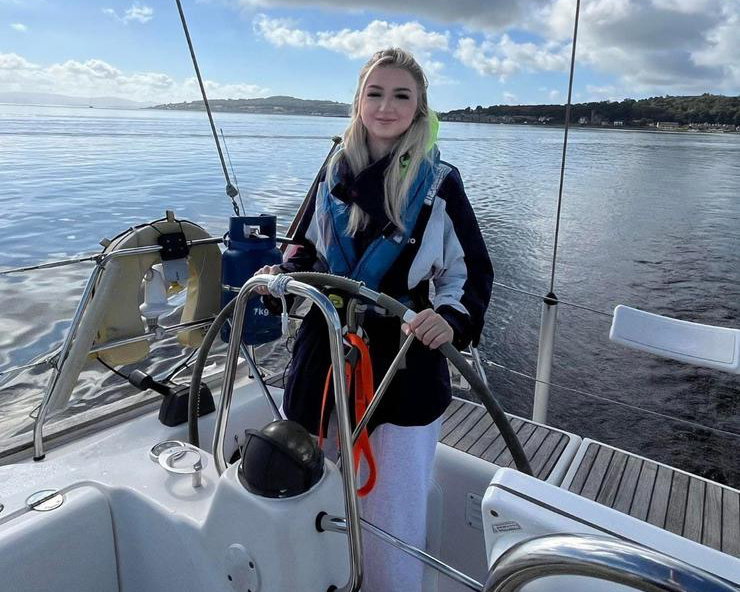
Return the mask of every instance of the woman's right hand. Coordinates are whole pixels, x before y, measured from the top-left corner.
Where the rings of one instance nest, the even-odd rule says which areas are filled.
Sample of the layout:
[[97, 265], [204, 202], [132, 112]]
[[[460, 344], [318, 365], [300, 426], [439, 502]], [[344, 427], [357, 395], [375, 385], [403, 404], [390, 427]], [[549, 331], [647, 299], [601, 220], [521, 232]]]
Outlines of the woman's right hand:
[[[284, 272], [279, 264], [277, 265], [270, 265], [264, 266], [256, 271], [253, 275], [264, 274], [273, 275], [277, 275]], [[263, 295], [268, 295], [269, 292], [266, 285], [260, 285], [255, 290], [258, 294]]]

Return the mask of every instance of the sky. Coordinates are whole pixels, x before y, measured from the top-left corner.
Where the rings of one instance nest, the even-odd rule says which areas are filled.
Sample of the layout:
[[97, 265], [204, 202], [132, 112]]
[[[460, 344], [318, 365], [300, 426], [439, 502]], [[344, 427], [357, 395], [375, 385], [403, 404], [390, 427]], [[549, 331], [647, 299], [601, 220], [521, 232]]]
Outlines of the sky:
[[[437, 110], [504, 104], [565, 103], [576, 0], [182, 0], [209, 98], [249, 98], [276, 95], [351, 102], [360, 66], [378, 49], [396, 45], [411, 50], [424, 67], [430, 82], [430, 104]], [[0, 91], [43, 92], [83, 97], [118, 97], [153, 103], [198, 100], [199, 93], [174, 0], [0, 0]], [[709, 93], [740, 95], [740, 0], [581, 0], [573, 102]]]

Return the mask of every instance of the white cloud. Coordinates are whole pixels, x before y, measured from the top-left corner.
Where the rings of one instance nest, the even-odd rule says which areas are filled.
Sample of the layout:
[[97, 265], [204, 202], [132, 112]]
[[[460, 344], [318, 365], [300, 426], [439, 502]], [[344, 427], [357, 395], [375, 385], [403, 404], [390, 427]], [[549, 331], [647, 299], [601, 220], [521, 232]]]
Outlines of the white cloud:
[[732, 15], [728, 10], [727, 18], [716, 27], [707, 33], [707, 45], [693, 53], [692, 58], [698, 66], [713, 68], [719, 68], [724, 73], [724, 80], [723, 84], [727, 91], [735, 93], [739, 92], [740, 86], [740, 36], [737, 32], [740, 28], [740, 9]]
[[691, 14], [697, 14], [713, 8], [714, 0], [652, 0], [652, 3], [657, 9], [670, 10]]
[[134, 4], [125, 11], [124, 21], [128, 22], [133, 21], [137, 21], [141, 23], [145, 23], [149, 21], [153, 18], [153, 10], [151, 7]]
[[[183, 80], [177, 80], [164, 73], [150, 72], [126, 73], [105, 61], [94, 59], [83, 62], [71, 60], [44, 67], [30, 62], [18, 54], [0, 54], [0, 88], [9, 92], [47, 92], [73, 96], [94, 97], [109, 96], [126, 98], [136, 101], [161, 103], [197, 100], [201, 99], [197, 81], [194, 77]], [[251, 98], [267, 95], [268, 89], [256, 85], [243, 83], [221, 83], [213, 81], [204, 81], [210, 98]]]
[[612, 101], [620, 101], [630, 95], [630, 92], [614, 85], [586, 85], [586, 90], [588, 94], [586, 100], [589, 101], [603, 101], [607, 100]]
[[23, 32], [24, 33], [28, 31], [28, 27], [25, 25], [21, 23], [13, 23], [9, 26], [13, 29], [19, 32]]
[[466, 37], [458, 40], [458, 46], [454, 54], [455, 56], [462, 64], [475, 70], [481, 75], [499, 75], [504, 77], [514, 72], [516, 68], [514, 64], [506, 64], [503, 60], [496, 56], [485, 56], [483, 47], [478, 45], [474, 38]]
[[359, 11], [366, 9], [375, 12], [387, 12], [406, 15], [411, 14], [443, 23], [459, 23], [477, 30], [500, 31], [509, 26], [526, 19], [527, 15], [547, 4], [549, 0], [460, 0], [406, 0], [402, 2], [395, 0], [354, 0], [350, 3], [345, 0], [232, 0], [235, 5], [248, 11], [270, 7], [291, 7], [308, 6], [332, 9], [345, 12], [349, 10]]
[[552, 101], [559, 101], [561, 97], [561, 92], [558, 90], [553, 89], [548, 92], [548, 98]]
[[319, 31], [314, 33], [297, 28], [295, 22], [285, 19], [274, 19], [262, 14], [256, 16], [253, 22], [254, 30], [274, 46], [309, 47], [316, 47], [336, 52], [353, 59], [366, 59], [380, 49], [393, 46], [405, 48], [412, 52], [424, 68], [427, 75], [436, 84], [453, 82], [443, 74], [444, 64], [440, 61], [433, 59], [433, 52], [449, 52], [449, 32], [430, 31], [416, 21], [399, 24], [375, 19], [362, 30], [343, 29], [338, 31]]
[[[590, 0], [581, 4], [576, 68], [586, 67], [599, 74], [614, 77], [616, 86], [630, 93], [642, 94], [687, 93], [713, 91], [740, 94], [740, 54], [738, 28], [740, 0]], [[562, 71], [562, 64], [569, 56], [576, 0], [404, 0], [355, 0], [349, 3], [344, 0], [227, 0], [250, 14], [257, 7], [291, 7], [308, 6], [360, 13], [364, 11], [410, 14], [439, 23], [465, 25], [459, 38], [448, 36], [461, 62], [484, 75], [507, 77], [522, 71]], [[509, 40], [509, 48], [500, 42], [505, 34]], [[522, 31], [526, 34], [528, 43], [520, 43]], [[335, 43], [348, 43], [348, 38]]]
[[320, 47], [341, 53], [351, 58], [366, 59], [379, 49], [391, 46], [401, 46], [415, 53], [429, 53], [436, 50], [447, 51], [449, 44], [449, 34], [427, 31], [421, 24], [414, 22], [399, 24], [378, 20], [374, 20], [361, 30], [344, 29], [337, 31], [322, 31], [314, 33], [296, 28], [295, 22], [285, 19], [273, 19], [261, 13], [253, 21], [255, 30], [271, 43], [278, 46], [307, 47], [311, 46]]
[[[740, 3], [721, 0], [594, 0], [581, 5], [577, 54], [577, 67], [586, 65], [599, 73], [615, 75], [624, 94], [700, 93], [709, 90], [722, 91], [734, 94], [740, 92], [740, 44], [737, 33]], [[572, 35], [575, 0], [554, 0], [535, 18], [540, 24], [535, 26], [550, 40], [567, 41]]]
[[503, 99], [506, 104], [515, 104], [519, 101], [518, 100], [516, 95], [510, 92], [504, 92], [503, 95]]
[[505, 33], [497, 40], [489, 36], [480, 44], [470, 37], [460, 38], [454, 55], [463, 64], [473, 69], [483, 76], [497, 76], [502, 80], [523, 70], [528, 71], [564, 71], [568, 65], [568, 46], [552, 43], [538, 45], [529, 42], [525, 43], [516, 43]]
[[125, 10], [123, 16], [119, 16], [115, 10], [111, 8], [103, 8], [103, 13], [113, 17], [125, 24], [135, 21], [144, 24], [152, 20], [154, 13], [153, 8], [135, 3], [132, 6]]
[[317, 33], [317, 43], [322, 47], [333, 50], [353, 58], [367, 58], [377, 50], [388, 47], [403, 47], [422, 58], [427, 57], [433, 51], [447, 51], [449, 43], [448, 38], [450, 34], [428, 31], [420, 24], [416, 22], [410, 22], [398, 24], [375, 20], [362, 30], [353, 30], [345, 29], [335, 32], [330, 31]]
[[34, 70], [39, 68], [21, 56], [14, 53], [8, 54], [0, 54], [0, 71], [5, 70]]
[[299, 47], [304, 47], [316, 45], [316, 41], [313, 35], [309, 33], [295, 28], [294, 21], [287, 19], [272, 19], [263, 14], [256, 16], [253, 22], [253, 27], [256, 32], [261, 35], [270, 43], [278, 47], [286, 46]]

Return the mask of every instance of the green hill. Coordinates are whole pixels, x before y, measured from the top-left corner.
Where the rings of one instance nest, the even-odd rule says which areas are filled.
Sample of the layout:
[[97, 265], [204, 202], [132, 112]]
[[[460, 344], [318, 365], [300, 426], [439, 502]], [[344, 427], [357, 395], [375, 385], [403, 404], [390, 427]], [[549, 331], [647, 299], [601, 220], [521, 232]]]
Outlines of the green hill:
[[[331, 101], [319, 100], [305, 100], [287, 96], [273, 96], [265, 98], [245, 99], [210, 99], [209, 103], [212, 111], [219, 112], [301, 115], [312, 115], [338, 117], [348, 117], [350, 107], [348, 104]], [[181, 103], [172, 103], [155, 106], [151, 109], [201, 111], [205, 110], [203, 101], [194, 101]]]

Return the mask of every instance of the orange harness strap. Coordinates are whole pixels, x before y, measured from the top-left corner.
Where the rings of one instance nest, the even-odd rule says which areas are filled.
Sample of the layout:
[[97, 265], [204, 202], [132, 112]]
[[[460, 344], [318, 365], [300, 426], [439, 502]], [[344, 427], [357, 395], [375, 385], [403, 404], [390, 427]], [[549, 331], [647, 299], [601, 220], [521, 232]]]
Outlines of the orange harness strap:
[[[374, 387], [372, 367], [369, 349], [360, 336], [349, 332], [345, 337], [351, 345], [357, 348], [359, 356], [354, 372], [350, 363], [345, 361], [345, 375], [348, 391], [351, 392], [353, 377], [354, 379], [355, 422], [359, 423], [365, 412], [374, 394]], [[366, 427], [360, 434], [353, 448], [354, 470], [359, 470], [361, 456], [364, 456], [368, 466], [368, 478], [364, 485], [358, 489], [358, 495], [363, 497], [370, 493], [374, 487], [377, 479], [377, 469]], [[319, 430], [319, 446], [323, 444], [323, 430], [325, 415], [325, 410], [332, 379], [332, 367], [330, 366], [326, 378], [321, 410], [321, 416]]]

